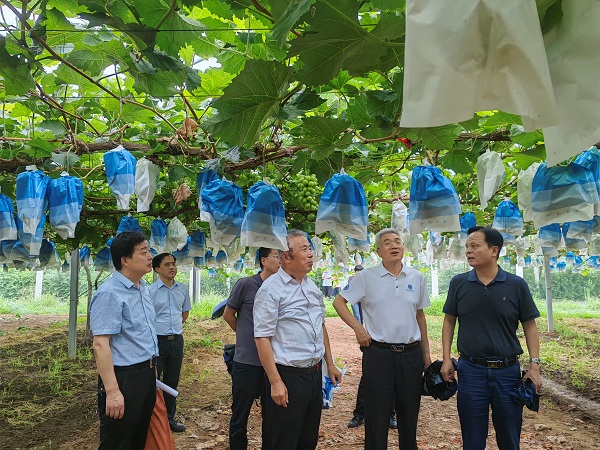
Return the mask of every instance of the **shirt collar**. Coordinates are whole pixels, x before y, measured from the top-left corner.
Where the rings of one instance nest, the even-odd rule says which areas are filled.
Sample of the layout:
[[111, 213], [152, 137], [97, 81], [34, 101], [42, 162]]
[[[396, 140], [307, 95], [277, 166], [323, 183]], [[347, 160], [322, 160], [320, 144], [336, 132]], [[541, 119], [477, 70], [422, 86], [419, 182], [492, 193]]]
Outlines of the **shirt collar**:
[[[277, 273], [279, 274], [285, 284], [288, 284], [292, 281], [296, 283], [297, 283], [296, 279], [294, 278], [286, 272], [280, 267]], [[302, 279], [302, 283], [306, 279], [306, 275]]]
[[[376, 268], [378, 270], [378, 274], [382, 277], [386, 275], [390, 275], [396, 278], [395, 276], [384, 267], [383, 262], [380, 262]], [[402, 268], [398, 276], [403, 273], [406, 274], [405, 270], [405, 266], [403, 262]]]
[[157, 284], [158, 288], [165, 287], [168, 289], [171, 289], [175, 287], [180, 284], [175, 280], [174, 279], [174, 283], [170, 288], [159, 278], [158, 277]]
[[[506, 273], [499, 265], [498, 267], [498, 272], [494, 280], [491, 281], [496, 282], [502, 282], [506, 281], [507, 277]], [[475, 269], [473, 269], [469, 272], [468, 277], [468, 281], [474, 282], [478, 281], [477, 275]]]
[[[126, 288], [130, 288], [133, 286], [137, 287], [133, 281], [132, 281], [120, 272], [118, 271], [114, 271], [113, 273], [113, 277], [118, 281], [122, 283]], [[140, 282], [140, 286], [146, 285], [145, 284], [145, 280], [142, 279]]]

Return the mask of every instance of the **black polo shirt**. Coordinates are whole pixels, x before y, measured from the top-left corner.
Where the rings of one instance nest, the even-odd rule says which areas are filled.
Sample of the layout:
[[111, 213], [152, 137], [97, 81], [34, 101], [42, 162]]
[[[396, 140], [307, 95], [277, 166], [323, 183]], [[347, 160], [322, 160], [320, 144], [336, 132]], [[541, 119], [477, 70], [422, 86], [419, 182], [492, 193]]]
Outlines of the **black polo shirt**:
[[486, 286], [479, 281], [474, 269], [469, 272], [455, 276], [450, 283], [446, 302], [443, 309], [444, 313], [457, 317], [459, 325], [457, 342], [458, 350], [463, 356], [474, 357], [489, 357], [493, 356], [504, 357], [519, 355], [524, 353], [516, 334], [519, 322], [526, 322], [540, 316], [527, 284], [522, 278], [506, 272], [499, 266], [496, 278]]

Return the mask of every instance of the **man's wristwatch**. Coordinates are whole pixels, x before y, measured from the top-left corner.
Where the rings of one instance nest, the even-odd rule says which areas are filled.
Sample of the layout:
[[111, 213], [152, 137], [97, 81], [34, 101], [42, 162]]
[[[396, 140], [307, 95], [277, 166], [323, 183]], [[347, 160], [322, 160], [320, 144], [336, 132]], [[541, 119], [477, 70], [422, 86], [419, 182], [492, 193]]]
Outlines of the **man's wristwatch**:
[[532, 363], [538, 363], [536, 364], [541, 365], [541, 359], [539, 358], [530, 358], [529, 362]]

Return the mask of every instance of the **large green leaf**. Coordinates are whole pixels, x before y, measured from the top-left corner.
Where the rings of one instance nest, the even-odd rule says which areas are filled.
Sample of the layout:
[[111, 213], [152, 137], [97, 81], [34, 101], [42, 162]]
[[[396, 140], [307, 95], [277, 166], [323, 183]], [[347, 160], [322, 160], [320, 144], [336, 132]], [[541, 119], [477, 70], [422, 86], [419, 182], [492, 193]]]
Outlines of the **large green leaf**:
[[462, 173], [464, 174], [473, 172], [473, 167], [472, 163], [468, 160], [468, 152], [460, 151], [453, 151], [449, 152], [439, 160], [439, 164], [445, 169], [453, 170], [456, 173]]
[[409, 135], [410, 138], [421, 143], [426, 148], [432, 150], [452, 149], [454, 144], [454, 140], [460, 133], [460, 127], [453, 125], [448, 125], [446, 126], [413, 129], [413, 130]]
[[320, 117], [307, 117], [302, 120], [302, 127], [298, 127], [293, 130], [293, 134], [298, 137], [293, 141], [297, 145], [308, 146], [312, 151], [312, 157], [319, 160], [327, 158], [331, 153], [337, 149], [342, 149], [348, 147], [352, 141], [352, 135], [347, 130], [349, 125], [345, 120], [332, 118]]
[[276, 115], [280, 104], [285, 95], [293, 69], [276, 62], [252, 60], [247, 62], [243, 70], [224, 91], [223, 96], [214, 102], [213, 106], [218, 110], [218, 114], [202, 124], [215, 135], [231, 145], [252, 146], [258, 139], [259, 130], [265, 120]]
[[511, 156], [513, 157], [518, 167], [524, 170], [529, 167], [532, 163], [544, 161], [546, 157], [546, 153], [545, 146], [541, 145], [532, 149], [520, 152], [513, 152]]
[[[273, 5], [272, 10], [276, 21], [272, 31], [273, 38], [277, 41], [280, 46], [284, 44], [287, 36], [290, 31], [298, 21], [310, 8], [312, 0], [275, 0], [271, 2]], [[279, 13], [282, 5], [287, 5], [283, 11], [284, 12]]]
[[359, 3], [354, 0], [318, 0], [314, 7], [315, 15], [306, 19], [311, 28], [311, 32], [291, 41], [289, 56], [298, 56], [302, 66], [297, 75], [299, 80], [309, 85], [317, 85], [326, 83], [338, 74], [340, 70], [347, 69], [357, 73], [375, 64], [386, 53], [387, 48], [380, 39], [364, 30], [358, 21], [358, 9]]

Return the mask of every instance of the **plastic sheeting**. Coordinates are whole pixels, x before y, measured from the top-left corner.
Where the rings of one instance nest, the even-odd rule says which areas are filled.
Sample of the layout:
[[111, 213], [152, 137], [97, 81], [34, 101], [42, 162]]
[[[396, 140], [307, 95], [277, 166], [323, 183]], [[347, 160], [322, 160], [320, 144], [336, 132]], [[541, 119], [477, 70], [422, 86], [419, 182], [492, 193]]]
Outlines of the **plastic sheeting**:
[[206, 249], [206, 236], [204, 232], [200, 230], [196, 230], [192, 235], [189, 242], [189, 255], [192, 257], [197, 257], [204, 256]]
[[49, 220], [51, 225], [61, 238], [66, 239], [75, 237], [75, 229], [78, 222], [79, 224], [81, 210], [84, 203], [84, 191], [83, 184], [79, 178], [71, 176], [64, 172], [60, 177], [50, 181], [48, 191], [49, 193], [48, 198]]
[[203, 211], [208, 214], [211, 234], [211, 240], [215, 243], [222, 245], [229, 245], [240, 235], [242, 222], [244, 217], [243, 198], [242, 190], [237, 184], [224, 180], [217, 180], [211, 182], [203, 189], [201, 194]]
[[443, 175], [439, 168], [427, 165], [413, 168], [410, 192], [409, 213], [410, 234], [417, 234], [423, 231], [456, 231], [460, 230], [459, 216], [461, 212], [461, 206], [454, 187], [449, 179]]
[[288, 249], [286, 238], [287, 234], [287, 230], [285, 218], [285, 210], [281, 196], [276, 186], [260, 181], [251, 186], [248, 192], [247, 201], [247, 206], [241, 227], [241, 245], [252, 247], [263, 247], [287, 251]]
[[476, 226], [476, 220], [475, 215], [471, 212], [466, 212], [459, 218], [460, 226], [460, 230], [459, 235], [461, 239], [466, 240], [468, 233], [469, 229]]
[[592, 219], [594, 215], [594, 204], [599, 202], [598, 193], [592, 171], [575, 163], [571, 163], [565, 167], [560, 166], [548, 167], [546, 163], [542, 163], [535, 174], [532, 184], [532, 216], [536, 229], [550, 224]]
[[408, 232], [408, 209], [405, 204], [401, 201], [395, 201], [392, 205], [392, 216], [391, 223], [390, 227], [396, 231], [401, 234]]
[[600, 85], [598, 77], [598, 71], [600, 67], [600, 54], [597, 50], [600, 46], [600, 10], [597, 0], [573, 0], [561, 2], [563, 17], [552, 31], [545, 36], [547, 58], [550, 70], [559, 119], [559, 125], [543, 128], [548, 165], [554, 165], [575, 155], [600, 141], [600, 108]]
[[97, 272], [108, 271], [113, 271], [114, 269], [110, 248], [108, 246], [99, 250], [94, 261], [94, 267]]
[[215, 171], [211, 169], [206, 169], [197, 174], [197, 178], [198, 202], [198, 207], [200, 211], [200, 217], [199, 215], [201, 221], [210, 222], [210, 215], [202, 209], [202, 197], [201, 195], [204, 188], [212, 181], [219, 180], [219, 176]]
[[517, 206], [509, 199], [501, 201], [496, 211], [493, 222], [492, 227], [501, 232], [514, 236], [521, 236], [524, 231], [524, 223], [520, 212]]
[[50, 180], [42, 171], [36, 170], [35, 166], [28, 166], [26, 171], [22, 172], [17, 176], [16, 185], [16, 194], [17, 214], [22, 223], [22, 230], [24, 233], [33, 234], [37, 233], [40, 223], [45, 223], [46, 217], [46, 211], [48, 202], [47, 197], [47, 192]]
[[[580, 250], [588, 247], [588, 243], [585, 239], [578, 237], [569, 237], [578, 233], [570, 233], [570, 230], [573, 225], [578, 222], [565, 222], [561, 228], [562, 232], [565, 246], [567, 250]], [[591, 229], [590, 227], [589, 237], [591, 238]], [[579, 225], [574, 225], [577, 229], [578, 226]]]
[[181, 250], [188, 242], [188, 234], [186, 228], [180, 220], [175, 216], [169, 223], [167, 227], [166, 234], [166, 240], [164, 250], [162, 251], [171, 253], [177, 250]]
[[[595, 181], [597, 190], [600, 197], [600, 151], [594, 146], [584, 152], [577, 157], [574, 162], [588, 169], [592, 172], [593, 177]], [[594, 206], [594, 211], [596, 215], [600, 215], [600, 203], [596, 203]]]
[[142, 233], [142, 229], [141, 228], [138, 220], [134, 217], [129, 214], [122, 217], [119, 224], [116, 235], [126, 231], [136, 231]]
[[335, 174], [327, 182], [320, 199], [315, 225], [315, 234], [321, 234], [328, 231], [335, 231], [349, 237], [361, 240], [367, 240], [368, 208], [363, 186], [355, 179], [342, 170], [339, 174]]
[[88, 246], [86, 245], [85, 245], [80, 249], [79, 254], [79, 259], [83, 267], [89, 267], [91, 259], [91, 252]]
[[349, 237], [348, 238], [348, 246], [349, 252], [360, 251], [365, 252], [369, 252], [371, 249], [371, 242], [369, 237], [368, 235], [366, 240], [359, 240]]
[[118, 147], [105, 153], [103, 156], [108, 184], [117, 200], [117, 208], [123, 210], [128, 210], [131, 196], [135, 191], [136, 159], [132, 154], [120, 145]]
[[521, 115], [526, 129], [531, 131], [558, 123], [552, 85], [535, 0], [458, 0], [450, 1], [428, 0], [408, 0], [406, 6], [407, 14], [402, 117], [400, 127], [431, 127], [464, 121], [472, 118], [475, 111], [498, 110]]
[[167, 224], [163, 219], [157, 218], [152, 221], [151, 226], [151, 234], [149, 242], [150, 247], [154, 249], [159, 253], [163, 252], [166, 244], [167, 228]]
[[24, 230], [23, 223], [18, 216], [16, 221], [17, 225], [18, 234], [18, 238], [21, 243], [25, 248], [31, 257], [35, 257], [39, 256], [40, 251], [43, 238], [45, 221], [45, 213], [43, 219], [38, 223], [38, 227], [34, 233], [29, 233]]
[[503, 162], [499, 154], [488, 149], [485, 153], [481, 154], [478, 158], [476, 167], [477, 171], [478, 186], [481, 208], [485, 210], [489, 201], [499, 189], [505, 177], [506, 173]]
[[12, 200], [4, 194], [0, 194], [0, 241], [9, 240], [17, 240], [17, 227], [15, 219], [14, 208]]
[[539, 229], [538, 234], [539, 241], [542, 249], [542, 255], [550, 257], [554, 257], [558, 256], [558, 250], [562, 244], [562, 234], [561, 229], [559, 224], [550, 224]]
[[137, 212], [144, 212], [148, 211], [157, 191], [157, 183], [160, 172], [160, 168], [145, 157], [137, 161], [135, 173], [135, 193], [137, 197]]
[[530, 165], [527, 169], [518, 173], [517, 190], [518, 206], [523, 212], [523, 221], [528, 222], [533, 220], [531, 208], [532, 188], [533, 179], [539, 167], [540, 163], [537, 162]]

